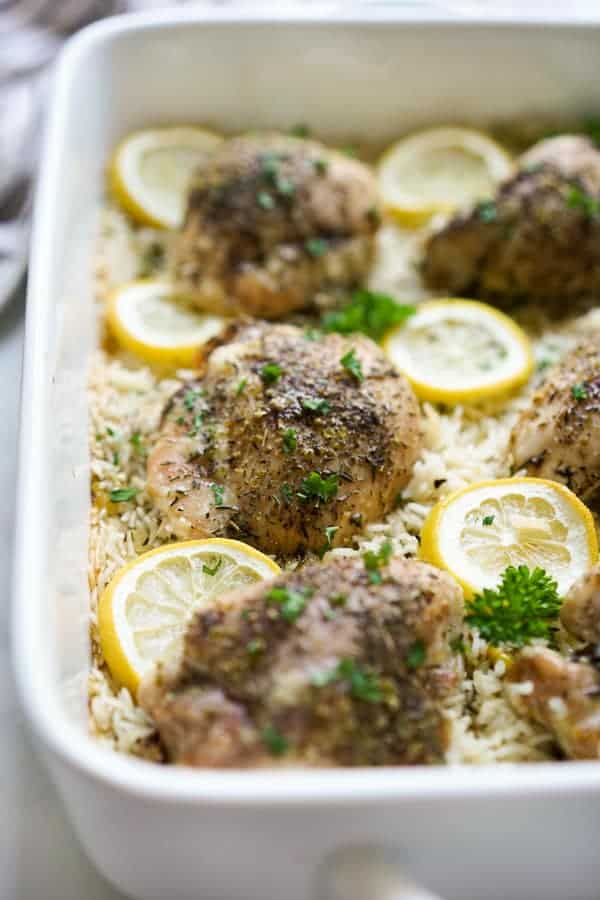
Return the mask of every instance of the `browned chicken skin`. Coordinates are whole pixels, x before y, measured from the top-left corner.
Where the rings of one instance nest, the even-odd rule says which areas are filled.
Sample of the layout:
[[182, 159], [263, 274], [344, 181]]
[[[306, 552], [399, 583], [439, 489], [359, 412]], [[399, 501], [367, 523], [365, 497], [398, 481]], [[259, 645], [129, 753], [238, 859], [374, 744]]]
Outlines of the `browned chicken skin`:
[[456, 295], [477, 296], [506, 306], [523, 299], [539, 299], [566, 310], [570, 299], [593, 296], [600, 290], [600, 152], [587, 137], [564, 136], [540, 142], [520, 159], [517, 173], [501, 185], [494, 200], [457, 215], [428, 240], [422, 271], [429, 287]]
[[559, 745], [568, 757], [578, 759], [600, 759], [600, 670], [590, 660], [570, 661], [554, 651], [543, 647], [529, 647], [519, 652], [507, 676], [509, 700], [518, 712], [547, 727], [554, 735]]
[[561, 609], [560, 616], [563, 626], [573, 635], [581, 641], [591, 644], [600, 643], [600, 563], [598, 563], [574, 583], [567, 594]]
[[180, 538], [219, 536], [241, 537], [270, 553], [287, 554], [344, 544], [368, 522], [382, 519], [393, 507], [398, 493], [407, 482], [421, 445], [419, 406], [406, 379], [395, 371], [378, 347], [364, 336], [343, 337], [334, 333], [312, 341], [297, 326], [240, 323], [231, 327], [222, 344], [208, 353], [202, 377], [184, 386], [171, 400], [163, 417], [162, 434], [148, 459], [148, 487], [171, 530]]
[[394, 558], [380, 570], [381, 582], [376, 584], [359, 558], [310, 565], [267, 582], [220, 597], [211, 609], [198, 612], [187, 631], [182, 661], [170, 672], [159, 672], [146, 680], [139, 691], [140, 702], [155, 721], [169, 760], [181, 764], [213, 767], [246, 767], [272, 765], [276, 762], [294, 765], [381, 765], [441, 762], [448, 737], [439, 702], [454, 684], [448, 642], [460, 631], [463, 610], [462, 591], [450, 576], [422, 562]]
[[200, 308], [227, 315], [245, 313], [272, 320], [309, 304], [319, 290], [351, 286], [361, 282], [369, 270], [374, 251], [374, 234], [380, 221], [375, 181], [367, 167], [314, 141], [267, 133], [246, 135], [226, 141], [209, 161], [199, 170], [191, 186], [185, 223], [177, 246], [175, 278], [179, 286]]
[[588, 500], [597, 492], [600, 482], [600, 334], [580, 344], [558, 365], [549, 372], [543, 384], [534, 394], [528, 407], [522, 412], [513, 429], [510, 441], [510, 450], [515, 469], [525, 467], [528, 475], [547, 478], [567, 484], [581, 499]]

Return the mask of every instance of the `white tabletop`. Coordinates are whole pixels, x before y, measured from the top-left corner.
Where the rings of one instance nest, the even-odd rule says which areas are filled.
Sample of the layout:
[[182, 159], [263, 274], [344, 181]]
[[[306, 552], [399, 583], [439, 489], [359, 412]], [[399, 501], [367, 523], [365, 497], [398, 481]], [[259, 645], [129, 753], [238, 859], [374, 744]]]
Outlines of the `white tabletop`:
[[16, 471], [16, 444], [20, 386], [24, 301], [21, 294], [0, 313], [0, 655], [0, 796], [2, 824], [0, 828], [0, 900], [114, 900], [122, 896], [109, 887], [95, 871], [80, 850], [56, 792], [36, 756], [17, 706], [9, 659], [9, 583], [14, 525], [14, 494]]

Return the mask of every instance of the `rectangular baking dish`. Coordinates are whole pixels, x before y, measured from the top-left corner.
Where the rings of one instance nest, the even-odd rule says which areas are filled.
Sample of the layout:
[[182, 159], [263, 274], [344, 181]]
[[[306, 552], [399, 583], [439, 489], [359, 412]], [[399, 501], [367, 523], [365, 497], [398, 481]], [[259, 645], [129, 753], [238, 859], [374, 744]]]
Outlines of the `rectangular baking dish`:
[[537, 764], [480, 768], [225, 772], [165, 768], [115, 754], [97, 745], [86, 733], [85, 680], [89, 654], [87, 619], [87, 513], [89, 501], [85, 385], [87, 356], [93, 344], [91, 305], [91, 238], [108, 152], [123, 133], [145, 125], [195, 120], [231, 130], [309, 122], [318, 134], [381, 140], [422, 123], [464, 121], [539, 113], [562, 117], [598, 110], [597, 66], [600, 55], [600, 26], [559, 22], [551, 24], [407, 19], [381, 11], [378, 16], [305, 14], [297, 17], [173, 14], [116, 18], [91, 27], [71, 42], [59, 65], [45, 145], [36, 205], [28, 295], [14, 592], [14, 662], [23, 705], [86, 852], [108, 879], [126, 893], [147, 900], [265, 900], [314, 898], [316, 872], [327, 853], [352, 844], [388, 845], [415, 876], [450, 900], [590, 900], [600, 877], [596, 830], [600, 815], [600, 763]]

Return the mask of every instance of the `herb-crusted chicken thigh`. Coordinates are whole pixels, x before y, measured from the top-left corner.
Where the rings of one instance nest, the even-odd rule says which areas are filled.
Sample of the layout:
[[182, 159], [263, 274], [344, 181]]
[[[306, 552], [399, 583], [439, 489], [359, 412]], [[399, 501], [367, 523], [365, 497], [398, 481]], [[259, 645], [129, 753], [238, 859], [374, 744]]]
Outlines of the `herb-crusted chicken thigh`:
[[226, 141], [196, 174], [190, 189], [186, 219], [176, 249], [175, 277], [179, 286], [200, 308], [227, 315], [245, 313], [272, 320], [308, 305], [318, 291], [334, 287], [347, 287], [361, 282], [369, 269], [374, 251], [374, 235], [379, 222], [378, 202], [374, 178], [366, 166], [314, 141], [271, 133], [246, 135]]
[[564, 483], [583, 499], [588, 500], [596, 493], [600, 484], [600, 341], [598, 336], [581, 343], [548, 373], [547, 377], [517, 421], [511, 434], [510, 449], [515, 468], [525, 468], [528, 475], [547, 478]]
[[562, 136], [540, 142], [520, 158], [517, 173], [500, 186], [494, 200], [478, 204], [475, 208], [458, 214], [428, 239], [423, 267], [424, 278], [430, 287], [457, 295], [478, 296], [506, 306], [523, 299], [536, 299], [562, 307], [570, 299], [592, 296], [600, 290], [600, 152], [589, 139], [577, 136]]
[[148, 486], [172, 531], [181, 539], [224, 535], [243, 538], [270, 553], [289, 554], [346, 544], [366, 523], [382, 519], [393, 507], [399, 491], [407, 483], [421, 444], [419, 407], [407, 380], [393, 369], [379, 348], [364, 336], [325, 335], [315, 340], [293, 325], [242, 322], [232, 326], [221, 344], [208, 351], [201, 377], [185, 385], [171, 400], [163, 416], [162, 433], [148, 460]]
[[168, 758], [175, 763], [211, 767], [247, 767], [271, 765], [276, 761], [292, 765], [381, 765], [441, 762], [448, 737], [440, 701], [456, 681], [450, 663], [449, 641], [459, 632], [462, 620], [462, 591], [450, 576], [422, 562], [384, 557], [379, 568], [366, 567], [360, 559], [341, 559], [310, 565], [267, 582], [222, 596], [210, 609], [198, 612], [187, 630], [182, 660], [167, 671], [159, 670], [143, 683], [138, 697], [157, 725]]
[[573, 584], [566, 596], [560, 612], [561, 623], [568, 631], [580, 640], [590, 644], [600, 644], [600, 563], [598, 563]]

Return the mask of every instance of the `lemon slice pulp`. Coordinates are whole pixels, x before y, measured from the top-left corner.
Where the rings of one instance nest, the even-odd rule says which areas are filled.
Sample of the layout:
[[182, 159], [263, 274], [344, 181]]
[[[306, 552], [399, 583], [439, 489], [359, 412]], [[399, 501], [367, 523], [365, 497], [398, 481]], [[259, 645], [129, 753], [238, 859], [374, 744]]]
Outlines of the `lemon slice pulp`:
[[598, 543], [592, 515], [585, 505], [565, 486], [548, 480], [524, 477], [480, 482], [458, 491], [438, 503], [430, 513], [422, 529], [420, 554], [423, 559], [450, 572], [462, 585], [468, 598], [486, 588], [495, 588], [507, 566], [541, 567], [557, 581], [559, 593], [563, 595], [577, 578], [581, 576], [598, 559]]
[[208, 539], [170, 544], [144, 554], [123, 567], [114, 577], [101, 596], [98, 609], [98, 629], [102, 652], [114, 678], [135, 695], [141, 678], [158, 662], [174, 658], [180, 650], [184, 631], [193, 613], [227, 591], [273, 577], [281, 571], [276, 563], [255, 549], [241, 542], [223, 539]]
[[420, 225], [436, 213], [444, 212], [449, 213], [457, 208], [491, 196], [497, 183], [509, 175], [512, 168], [510, 156], [493, 140], [479, 131], [458, 127], [450, 127], [425, 130], [411, 135], [399, 141], [385, 152], [378, 165], [378, 179], [381, 196], [388, 211], [404, 225]]
[[107, 309], [107, 318], [110, 329], [122, 346], [148, 363], [167, 368], [193, 367], [198, 347], [217, 334], [227, 321], [222, 317], [201, 313], [186, 300], [173, 294], [171, 286], [167, 283], [149, 279], [142, 279], [125, 285], [115, 290], [109, 298]]
[[386, 335], [383, 346], [389, 358], [409, 378], [417, 395], [424, 400], [449, 404], [476, 402], [510, 392], [527, 381], [534, 368], [534, 357], [528, 337], [510, 318], [484, 303], [458, 299], [422, 302], [414, 315]]
[[109, 179], [114, 195], [123, 207], [136, 221], [152, 227], [173, 229], [180, 226], [184, 216], [187, 186], [195, 169], [212, 155], [223, 139], [220, 135], [198, 127], [183, 126], [139, 131], [128, 136], [119, 144], [113, 156], [109, 170]]

